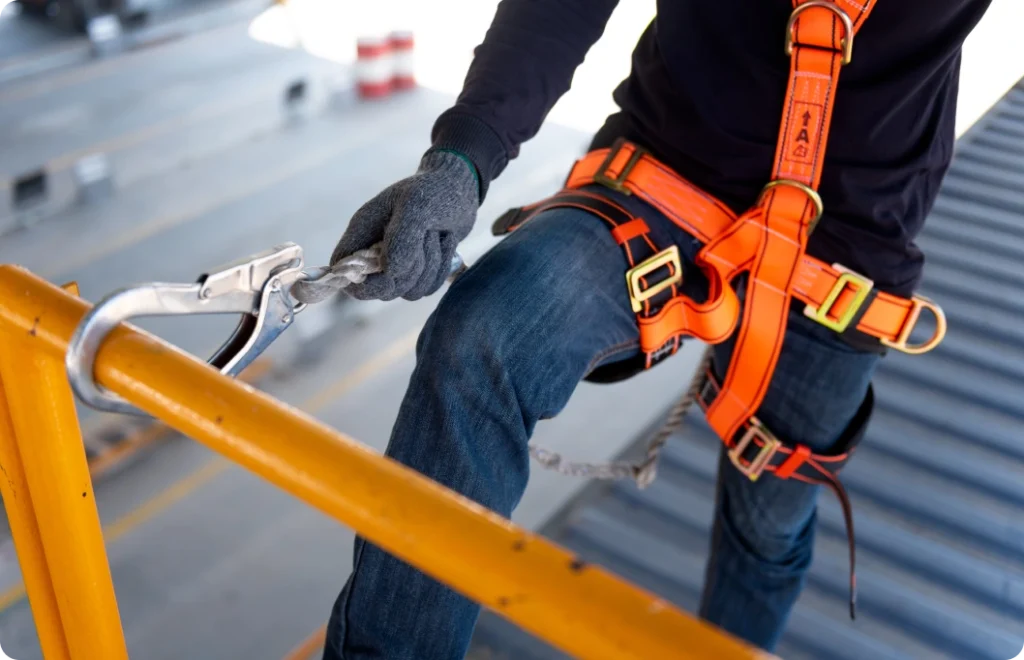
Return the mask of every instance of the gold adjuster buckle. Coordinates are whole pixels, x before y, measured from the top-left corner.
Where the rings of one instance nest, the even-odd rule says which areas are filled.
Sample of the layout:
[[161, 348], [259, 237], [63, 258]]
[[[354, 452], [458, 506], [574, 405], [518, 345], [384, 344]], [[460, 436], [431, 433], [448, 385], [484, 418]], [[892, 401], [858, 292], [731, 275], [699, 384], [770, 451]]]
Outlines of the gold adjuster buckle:
[[593, 177], [594, 182], [626, 195], [632, 195], [631, 191], [624, 185], [628, 177], [641, 158], [648, 152], [638, 145], [632, 144], [633, 151], [619, 174], [613, 178], [608, 176], [607, 172], [625, 144], [625, 140], [620, 138], [612, 146], [608, 154]]
[[808, 234], [812, 233], [823, 215], [824, 207], [822, 199], [817, 191], [803, 183], [795, 180], [787, 179], [774, 179], [764, 186], [757, 200], [757, 205], [761, 204], [764, 198], [771, 189], [778, 186], [789, 186], [797, 189], [804, 193], [811, 201], [815, 208], [815, 215], [808, 224]]
[[[902, 330], [895, 340], [881, 339], [881, 343], [885, 346], [909, 354], [923, 354], [935, 348], [944, 338], [947, 330], [947, 323], [944, 313], [940, 307], [928, 298], [914, 295], [911, 300], [912, 307]], [[915, 345], [909, 345], [910, 336], [918, 322], [922, 309], [928, 309], [934, 315], [936, 323], [935, 331], [929, 339], [921, 344]]]
[[[626, 272], [627, 285], [632, 308], [635, 313], [643, 311], [643, 303], [660, 292], [682, 281], [682, 266], [679, 251], [677, 245], [672, 245], [630, 269]], [[642, 288], [641, 278], [646, 276], [660, 268], [668, 266], [670, 263], [673, 267], [672, 275], [665, 279], [646, 288]]]
[[827, 0], [809, 0], [795, 7], [788, 21], [786, 33], [785, 52], [787, 56], [791, 56], [794, 44], [793, 37], [793, 29], [799, 14], [813, 7], [819, 7], [834, 12], [843, 24], [845, 31], [845, 35], [841, 41], [843, 50], [842, 65], [850, 64], [852, 57], [852, 53], [854, 33], [853, 23], [849, 15], [834, 2]]
[[[847, 329], [870, 294], [875, 285], [873, 281], [838, 264], [833, 264], [832, 267], [841, 273], [829, 293], [819, 306], [809, 304], [805, 306], [804, 312], [806, 316], [831, 329], [838, 333], [842, 333]], [[829, 317], [841, 294], [849, 287], [854, 290], [854, 296], [846, 308], [838, 318]]]
[[[729, 459], [735, 467], [751, 481], [757, 481], [770, 461], [783, 444], [755, 417], [751, 417], [749, 427], [740, 439], [728, 452]], [[743, 463], [742, 454], [756, 438], [763, 443], [758, 452], [749, 462]]]

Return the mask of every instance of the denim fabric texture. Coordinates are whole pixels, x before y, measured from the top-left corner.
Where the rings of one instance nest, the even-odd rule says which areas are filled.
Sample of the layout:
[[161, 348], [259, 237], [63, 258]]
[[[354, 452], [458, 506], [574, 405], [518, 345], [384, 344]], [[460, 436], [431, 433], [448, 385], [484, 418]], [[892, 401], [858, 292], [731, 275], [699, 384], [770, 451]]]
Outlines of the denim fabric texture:
[[[561, 208], [542, 213], [495, 246], [449, 288], [424, 326], [417, 345], [417, 361], [389, 441], [387, 455], [504, 516], [510, 516], [526, 488], [530, 467], [527, 444], [538, 422], [559, 414], [584, 376], [596, 366], [637, 355], [638, 331], [625, 286], [626, 259], [603, 221], [580, 209]], [[811, 562], [818, 486], [766, 476], [752, 483], [725, 460], [719, 462], [715, 517], [699, 615], [729, 632], [769, 651], [776, 646]], [[324, 660], [459, 660], [466, 654], [479, 612], [479, 606], [373, 545], [357, 538], [353, 569], [336, 602], [329, 619]], [[825, 452], [836, 443], [864, 399], [880, 355], [851, 349], [829, 330], [798, 313], [793, 313], [772, 383], [757, 416], [781, 438]], [[677, 243], [686, 262], [692, 262], [700, 244], [657, 211], [637, 199], [618, 196], [617, 200], [645, 218], [659, 247]], [[698, 268], [686, 263], [686, 294], [701, 301], [708, 287]], [[723, 371], [732, 353], [731, 339], [715, 347], [717, 366]], [[690, 373], [679, 373], [680, 393], [686, 387]], [[673, 369], [671, 358], [655, 368]]]

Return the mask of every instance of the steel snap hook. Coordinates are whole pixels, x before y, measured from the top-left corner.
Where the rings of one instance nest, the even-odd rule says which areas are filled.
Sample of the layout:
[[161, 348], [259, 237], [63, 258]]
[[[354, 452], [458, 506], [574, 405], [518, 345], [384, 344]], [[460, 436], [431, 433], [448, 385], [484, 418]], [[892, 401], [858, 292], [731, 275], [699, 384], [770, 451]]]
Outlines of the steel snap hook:
[[[323, 295], [315, 287], [335, 292], [381, 269], [381, 246], [376, 245], [356, 253], [330, 267], [304, 269], [302, 248], [293, 243], [285, 243], [201, 275], [194, 284], [152, 283], [117, 290], [100, 301], [85, 315], [72, 337], [65, 360], [68, 375], [73, 391], [85, 404], [97, 410], [137, 415], [146, 415], [127, 401], [97, 384], [94, 377], [94, 366], [98, 349], [109, 333], [120, 323], [134, 317], [230, 313], [243, 315], [234, 331], [206, 363], [227, 375], [236, 376], [257, 358], [294, 322], [295, 316]], [[455, 279], [467, 266], [456, 252], [450, 265], [450, 281]]]
[[251, 363], [293, 323], [296, 314], [307, 306], [290, 297], [290, 286], [304, 276], [302, 248], [293, 243], [285, 243], [201, 275], [193, 284], [151, 283], [120, 289], [103, 298], [85, 315], [72, 337], [65, 360], [69, 380], [74, 393], [87, 405], [100, 411], [145, 415], [133, 405], [94, 382], [94, 366], [98, 349], [109, 333], [120, 323], [134, 317], [237, 313], [242, 315], [239, 325], [208, 361], [210, 365], [229, 376], [235, 376]]

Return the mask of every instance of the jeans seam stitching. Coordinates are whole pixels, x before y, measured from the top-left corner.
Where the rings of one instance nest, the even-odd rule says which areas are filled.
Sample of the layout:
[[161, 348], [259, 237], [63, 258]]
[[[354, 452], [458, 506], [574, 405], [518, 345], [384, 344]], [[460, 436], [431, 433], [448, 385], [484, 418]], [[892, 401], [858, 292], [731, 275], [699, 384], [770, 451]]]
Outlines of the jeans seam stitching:
[[[342, 605], [339, 619], [343, 629], [343, 634], [340, 640], [341, 648], [335, 646], [335, 650], [341, 659], [344, 660], [345, 654], [346, 641], [348, 637], [350, 628], [347, 621], [349, 608], [355, 588], [355, 576], [364, 554], [365, 542], [359, 544], [355, 559], [354, 560], [350, 579], [352, 583]], [[327, 638], [324, 642], [330, 644], [333, 640]]]
[[639, 345], [639, 341], [635, 339], [630, 339], [605, 349], [595, 356], [588, 365], [587, 370], [588, 373], [594, 369], [603, 360], [617, 353], [623, 352]]

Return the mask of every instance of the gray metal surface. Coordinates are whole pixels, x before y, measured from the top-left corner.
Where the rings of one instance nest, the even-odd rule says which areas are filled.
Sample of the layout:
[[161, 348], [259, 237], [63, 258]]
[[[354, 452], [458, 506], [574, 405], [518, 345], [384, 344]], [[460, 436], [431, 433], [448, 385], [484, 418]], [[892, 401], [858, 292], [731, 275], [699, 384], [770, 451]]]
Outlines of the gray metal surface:
[[[933, 658], [1007, 660], [1020, 654], [1024, 641], [1024, 264], [1024, 85], [1022, 81], [959, 141], [954, 161], [919, 242], [929, 259], [921, 292], [941, 303], [951, 326], [946, 341], [929, 355], [888, 355], [877, 374], [878, 411], [864, 444], [842, 474], [854, 504], [858, 549], [859, 618], [851, 623], [847, 610], [847, 554], [841, 509], [828, 492], [822, 493], [815, 555], [808, 582], [778, 652], [782, 657], [836, 660], [929, 659]], [[690, 430], [668, 444], [655, 486], [640, 492], [631, 484], [589, 489], [542, 531], [553, 540], [693, 612], [697, 606], [707, 550], [718, 442], [698, 411], [688, 421]], [[473, 658], [558, 658], [563, 656], [494, 615], [485, 612], [477, 630]]]

